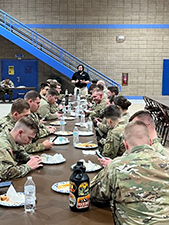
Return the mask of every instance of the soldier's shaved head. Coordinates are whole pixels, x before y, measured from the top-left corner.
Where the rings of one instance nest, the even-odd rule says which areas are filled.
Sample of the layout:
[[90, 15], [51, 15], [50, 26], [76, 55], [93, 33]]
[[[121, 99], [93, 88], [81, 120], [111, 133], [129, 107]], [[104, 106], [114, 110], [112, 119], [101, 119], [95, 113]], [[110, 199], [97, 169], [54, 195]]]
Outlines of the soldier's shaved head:
[[124, 130], [124, 138], [128, 145], [129, 145], [130, 149], [134, 147], [139, 145], [150, 144], [150, 139], [148, 129], [144, 122], [140, 121], [134, 121], [127, 124]]

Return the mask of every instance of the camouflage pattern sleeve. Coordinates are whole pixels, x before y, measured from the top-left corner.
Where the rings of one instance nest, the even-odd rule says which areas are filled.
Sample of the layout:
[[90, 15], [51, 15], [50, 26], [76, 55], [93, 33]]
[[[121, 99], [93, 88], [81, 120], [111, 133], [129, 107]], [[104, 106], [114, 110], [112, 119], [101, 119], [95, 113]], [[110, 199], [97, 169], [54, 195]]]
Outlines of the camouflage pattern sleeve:
[[25, 150], [23, 146], [16, 144], [17, 148], [16, 146], [13, 150], [13, 153], [15, 161], [20, 162], [26, 163], [30, 158], [30, 156]]
[[50, 112], [53, 114], [59, 111], [59, 107], [58, 107], [57, 103], [53, 103], [55, 104], [52, 104], [50, 108]]
[[123, 135], [124, 125], [120, 125], [108, 131], [108, 132], [105, 144], [104, 145], [102, 155], [110, 158], [113, 159], [117, 156], [118, 156], [122, 155], [125, 151], [125, 148], [123, 142]]
[[24, 149], [26, 152], [27, 153], [31, 154], [30, 153], [40, 152], [45, 150], [45, 147], [43, 143], [31, 143], [29, 144], [24, 146]]
[[50, 112], [51, 108], [49, 104], [45, 104], [41, 106], [40, 106], [38, 110], [38, 114], [39, 114], [41, 118], [45, 118], [44, 117], [48, 120], [57, 119], [57, 115], [52, 113], [51, 114], [51, 110]]
[[116, 158], [103, 169], [102, 178], [100, 174], [100, 181], [97, 176], [91, 184], [96, 181], [96, 185], [91, 188], [91, 201], [97, 203], [104, 203], [109, 201], [115, 222], [115, 224], [160, 224], [169, 224], [169, 160], [151, 147], [147, 145], [135, 146], [128, 155]]
[[165, 148], [164, 150], [164, 146], [162, 146], [161, 141], [161, 139], [157, 137], [158, 138], [154, 138], [153, 140], [152, 147], [158, 152], [164, 156], [168, 156], [166, 154]]
[[13, 159], [8, 150], [9, 149], [1, 149], [0, 152], [0, 177], [2, 180], [6, 180], [16, 178], [22, 177], [24, 176], [31, 171], [31, 169], [29, 165], [23, 164], [19, 166], [17, 164]]
[[103, 116], [105, 107], [106, 107], [106, 101], [103, 99], [100, 104], [97, 104], [97, 105], [93, 107], [93, 111], [89, 112], [89, 116], [91, 117], [92, 121], [93, 119], [98, 117], [99, 118]]
[[34, 121], [38, 127], [39, 128], [39, 132], [36, 136], [34, 140], [35, 141], [38, 139], [49, 135], [51, 133], [49, 131], [44, 124], [40, 122], [38, 115], [35, 113], [31, 113], [30, 115], [31, 117]]
[[102, 122], [98, 124], [98, 126], [99, 130], [105, 134], [107, 133], [110, 128], [110, 127], [106, 119], [107, 118], [103, 118]]

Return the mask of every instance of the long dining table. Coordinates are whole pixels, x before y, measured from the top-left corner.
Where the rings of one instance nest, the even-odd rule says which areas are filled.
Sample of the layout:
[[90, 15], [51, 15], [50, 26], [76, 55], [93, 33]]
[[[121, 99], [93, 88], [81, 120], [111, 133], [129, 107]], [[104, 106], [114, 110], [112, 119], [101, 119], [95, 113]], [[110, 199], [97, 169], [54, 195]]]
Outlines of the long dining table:
[[[25, 183], [27, 176], [32, 176], [34, 181], [36, 185], [36, 196], [37, 200], [36, 205], [36, 209], [34, 213], [24, 213], [24, 207], [10, 207], [0, 206], [0, 224], [3, 225], [47, 225], [45, 224], [52, 225], [56, 224], [61, 225], [77, 225], [86, 224], [90, 225], [109, 224], [114, 224], [113, 221], [112, 214], [109, 207], [103, 208], [99, 208], [91, 204], [89, 210], [85, 212], [74, 212], [69, 209], [69, 195], [53, 191], [51, 187], [55, 183], [63, 181], [68, 181], [70, 176], [72, 173], [71, 165], [75, 164], [78, 160], [83, 159], [86, 161], [90, 160], [94, 163], [100, 164], [98, 160], [96, 155], [89, 155], [83, 154], [82, 149], [78, 149], [73, 146], [73, 136], [67, 136], [70, 142], [69, 144], [63, 145], [54, 145], [49, 151], [45, 151], [46, 154], [53, 155], [57, 153], [62, 154], [66, 161], [60, 164], [52, 165], [48, 165], [44, 164], [43, 168], [39, 168], [35, 170], [30, 172], [26, 177], [15, 179], [13, 179], [13, 184], [17, 192], [23, 192]], [[68, 131], [73, 131], [75, 122], [79, 122], [79, 118], [74, 120], [66, 121], [65, 130]], [[85, 142], [92, 141], [97, 144], [95, 135], [90, 136], [80, 136], [80, 142]], [[90, 180], [96, 175], [98, 171], [88, 173]], [[1, 195], [6, 190], [0, 189]], [[60, 130], [60, 126], [56, 126], [56, 130]], [[42, 142], [45, 138], [39, 139], [39, 142]], [[55, 135], [51, 135], [46, 138], [49, 138]], [[84, 128], [79, 128], [79, 130], [86, 129]], [[40, 156], [43, 152], [38, 153]]]

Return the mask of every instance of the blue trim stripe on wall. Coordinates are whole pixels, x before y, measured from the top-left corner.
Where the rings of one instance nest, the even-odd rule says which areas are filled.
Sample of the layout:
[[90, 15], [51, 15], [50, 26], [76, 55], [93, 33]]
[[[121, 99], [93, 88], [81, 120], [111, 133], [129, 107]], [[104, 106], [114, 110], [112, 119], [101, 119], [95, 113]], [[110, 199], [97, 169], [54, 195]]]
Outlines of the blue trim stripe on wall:
[[167, 29], [169, 28], [169, 24], [25, 24], [30, 28], [34, 28], [51, 29]]

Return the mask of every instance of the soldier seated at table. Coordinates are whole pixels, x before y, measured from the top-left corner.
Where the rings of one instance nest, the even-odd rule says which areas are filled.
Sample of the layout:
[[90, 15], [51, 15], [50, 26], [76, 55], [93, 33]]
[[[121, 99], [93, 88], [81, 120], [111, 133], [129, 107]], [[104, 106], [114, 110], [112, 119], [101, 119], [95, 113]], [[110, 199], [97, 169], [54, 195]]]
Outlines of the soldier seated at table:
[[147, 127], [142, 121], [134, 121], [126, 125], [124, 133], [124, 142], [127, 153], [127, 155], [116, 158], [101, 171], [98, 174], [91, 182], [91, 190], [90, 194], [92, 203], [103, 206], [109, 204], [111, 208], [114, 221], [114, 224], [165, 224], [169, 224], [169, 191], [168, 193], [169, 185], [168, 181], [169, 177], [168, 170], [169, 172], [169, 162], [168, 158], [163, 156], [158, 152], [153, 149], [150, 145], [150, 139]]
[[104, 95], [103, 91], [102, 91], [98, 88], [94, 89], [94, 90], [92, 94], [92, 96], [94, 103], [95, 104], [91, 107], [89, 107], [89, 112], [84, 114], [86, 114], [86, 116], [90, 116], [93, 121], [96, 118], [103, 118], [104, 108], [105, 110], [106, 104], [106, 98], [105, 100]]
[[10, 89], [14, 87], [14, 84], [9, 78], [8, 76], [5, 80], [1, 81], [0, 86], [1, 86], [0, 91], [0, 95], [3, 102], [5, 102], [5, 98], [4, 95], [7, 94], [9, 95], [9, 102], [10, 102], [12, 101], [13, 91], [14, 90]]
[[125, 120], [121, 117], [121, 113], [119, 108], [115, 105], [109, 105], [109, 106], [105, 108], [104, 113], [105, 118], [106, 118], [108, 123], [111, 128], [108, 131], [106, 139], [101, 139], [98, 143], [102, 145], [102, 149], [100, 148], [101, 146], [99, 145], [99, 149], [103, 156], [113, 159], [118, 156], [120, 156], [124, 153], [125, 149], [123, 142], [124, 136], [123, 137], [124, 129], [124, 128], [126, 124]]
[[47, 99], [41, 99], [39, 108], [37, 112], [39, 116], [41, 119], [44, 118], [47, 120], [57, 119], [57, 118], [61, 116], [62, 115], [58, 112], [53, 112], [53, 106], [56, 102], [57, 101], [58, 93], [54, 88], [50, 88], [47, 93], [46, 98]]
[[[42, 161], [40, 157], [38, 156], [30, 156], [28, 153], [27, 154], [22, 146], [31, 143], [32, 140], [35, 136], [38, 131], [38, 127], [36, 125], [33, 120], [27, 117], [24, 117], [19, 120], [16, 123], [13, 129], [10, 132], [7, 128], [2, 134], [1, 132], [0, 143], [1, 143], [0, 148], [0, 178], [1, 180], [5, 180], [22, 177], [24, 176], [32, 170], [33, 170], [41, 166], [42, 166]], [[18, 165], [18, 162], [23, 164]]]

